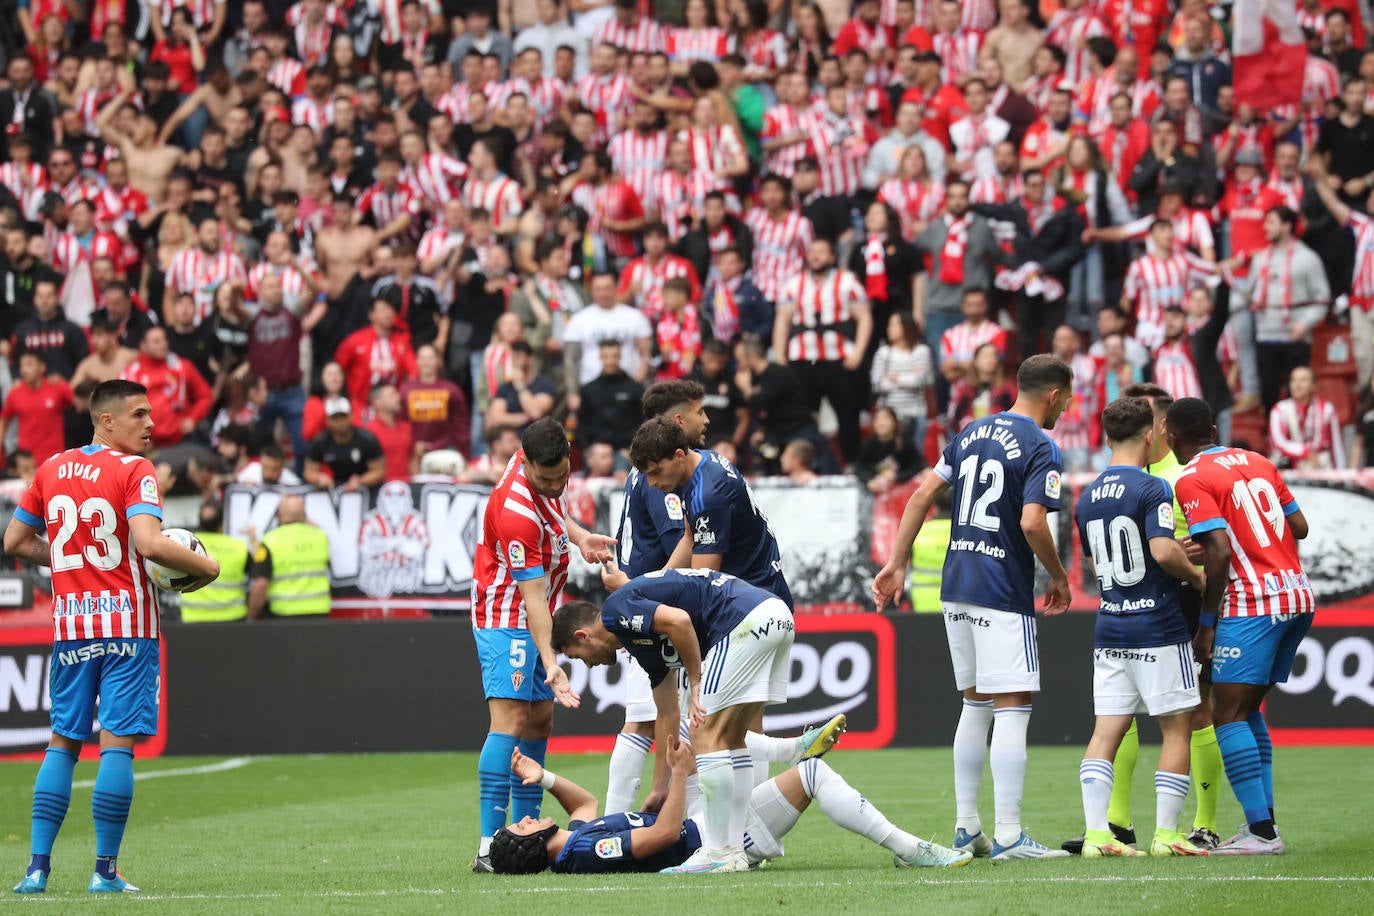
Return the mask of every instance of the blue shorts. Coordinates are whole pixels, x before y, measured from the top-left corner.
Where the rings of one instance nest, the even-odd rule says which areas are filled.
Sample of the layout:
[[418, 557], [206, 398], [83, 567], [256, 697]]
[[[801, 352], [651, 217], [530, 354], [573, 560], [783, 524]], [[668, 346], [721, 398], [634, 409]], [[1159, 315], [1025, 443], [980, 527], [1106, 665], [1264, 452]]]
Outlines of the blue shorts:
[[156, 638], [106, 638], [58, 641], [54, 643], [50, 674], [51, 721], [54, 733], [83, 742], [93, 734], [98, 700], [99, 727], [115, 736], [155, 735], [157, 731], [160, 684], [160, 645]]
[[1223, 617], [1217, 623], [1212, 662], [1212, 679], [1215, 684], [1267, 685], [1284, 682], [1288, 679], [1298, 648], [1312, 623], [1313, 613], [1300, 613], [1282, 616]]
[[545, 683], [546, 671], [529, 630], [517, 628], [473, 628], [483, 678], [485, 698], [511, 699], [532, 702], [554, 699], [552, 689]]

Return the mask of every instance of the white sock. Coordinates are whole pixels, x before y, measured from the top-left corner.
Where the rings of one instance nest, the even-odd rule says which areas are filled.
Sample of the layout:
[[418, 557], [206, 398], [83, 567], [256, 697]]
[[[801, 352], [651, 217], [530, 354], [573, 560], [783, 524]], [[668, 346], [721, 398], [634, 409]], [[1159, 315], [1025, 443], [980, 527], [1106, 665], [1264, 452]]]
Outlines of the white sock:
[[965, 829], [971, 836], [981, 830], [981, 821], [977, 810], [987, 752], [988, 732], [993, 720], [993, 702], [964, 699], [962, 710], [953, 743], [954, 771], [954, 784], [956, 803], [956, 827]]
[[728, 826], [729, 831], [726, 845], [731, 849], [743, 849], [745, 829], [751, 796], [755, 787], [755, 770], [752, 755], [746, 747], [730, 750], [732, 758], [733, 798], [730, 806]]
[[700, 821], [703, 845], [709, 852], [727, 847], [731, 822], [731, 809], [734, 804], [734, 776], [730, 751], [723, 750], [709, 753], [696, 755], [697, 772], [703, 803], [703, 817]]
[[606, 793], [604, 814], [608, 815], [636, 810], [635, 806], [640, 787], [644, 762], [652, 747], [653, 739], [643, 735], [622, 732], [618, 735], [610, 758], [608, 787]]
[[834, 823], [892, 851], [909, 857], [915, 854], [917, 839], [894, 827], [877, 808], [820, 759], [814, 758], [802, 763], [799, 767], [804, 789]]
[[787, 738], [773, 737], [750, 731], [745, 734], [745, 744], [753, 756], [756, 768], [762, 760], [763, 764], [773, 763], [788, 763], [796, 753], [797, 742], [795, 738]]
[[489, 855], [491, 846], [493, 842], [494, 837], [481, 837], [479, 843], [478, 857]]
[[684, 780], [684, 802], [686, 817], [695, 821], [699, 824], [703, 823], [704, 811], [700, 782], [697, 774], [693, 773]]
[[1161, 771], [1155, 771], [1155, 784], [1157, 800], [1156, 830], [1176, 832], [1179, 818], [1190, 786], [1188, 774], [1178, 774]]
[[1005, 846], [1015, 842], [1022, 832], [1021, 815], [1027, 759], [1027, 729], [1032, 707], [1027, 705], [995, 709], [989, 759], [994, 786], [995, 831], [994, 838], [998, 844]]
[[1080, 780], [1086, 829], [1090, 831], [1108, 831], [1108, 812], [1114, 780], [1112, 761], [1103, 759], [1085, 758], [1080, 762]]

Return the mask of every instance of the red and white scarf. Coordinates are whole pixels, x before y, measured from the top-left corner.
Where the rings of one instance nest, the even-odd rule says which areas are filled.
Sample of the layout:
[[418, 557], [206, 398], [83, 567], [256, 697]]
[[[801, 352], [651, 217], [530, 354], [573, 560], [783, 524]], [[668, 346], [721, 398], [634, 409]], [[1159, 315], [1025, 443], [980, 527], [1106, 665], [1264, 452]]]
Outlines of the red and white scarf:
[[870, 300], [887, 301], [889, 293], [889, 282], [885, 264], [885, 241], [880, 235], [871, 235], [864, 248], [865, 286], [866, 294]]
[[[1256, 257], [1253, 264], [1255, 280], [1250, 302], [1251, 309], [1257, 311], [1267, 309], [1269, 298], [1270, 270], [1275, 254], [1275, 250], [1272, 245], [1262, 250]], [[1286, 310], [1293, 308], [1292, 264], [1296, 245], [1290, 242], [1284, 255], [1278, 279], [1281, 289], [1281, 307]]]
[[740, 326], [738, 305], [735, 299], [734, 291], [741, 281], [737, 278], [729, 283], [723, 282], [717, 284], [714, 292], [712, 312], [714, 336], [721, 341], [732, 341]]
[[959, 218], [947, 217], [947, 238], [942, 249], [938, 276], [939, 282], [948, 285], [962, 285], [965, 279], [964, 258], [967, 245], [967, 236], [969, 217], [966, 215]]

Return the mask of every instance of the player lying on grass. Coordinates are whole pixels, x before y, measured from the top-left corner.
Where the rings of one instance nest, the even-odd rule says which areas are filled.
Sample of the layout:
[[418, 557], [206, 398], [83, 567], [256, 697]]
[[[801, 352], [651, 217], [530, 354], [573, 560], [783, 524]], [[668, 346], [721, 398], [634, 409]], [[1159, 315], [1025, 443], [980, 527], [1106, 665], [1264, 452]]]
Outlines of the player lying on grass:
[[1205, 578], [1174, 537], [1173, 494], [1167, 482], [1142, 470], [1154, 448], [1155, 418], [1149, 400], [1129, 397], [1112, 402], [1100, 416], [1111, 450], [1111, 465], [1080, 495], [1075, 514], [1081, 541], [1089, 548], [1101, 595], [1095, 631], [1094, 678], [1095, 729], [1079, 771], [1087, 831], [1081, 851], [1084, 857], [1137, 856], [1144, 853], [1114, 837], [1109, 828], [1108, 810], [1114, 782], [1113, 759], [1136, 714], [1143, 711], [1157, 718], [1164, 738], [1155, 779], [1157, 802], [1156, 831], [1148, 852], [1153, 856], [1204, 855], [1207, 851], [1192, 844], [1177, 831], [1178, 819], [1188, 792], [1192, 712], [1200, 701], [1189, 631], [1179, 602], [1184, 582], [1201, 592]]
[[[526, 784], [539, 784], [552, 793], [569, 815], [568, 828], [560, 828], [553, 817], [537, 819], [528, 817], [497, 832], [491, 847], [492, 867], [499, 874], [534, 874], [548, 869], [562, 874], [674, 871], [702, 847], [702, 828], [693, 820], [685, 818], [685, 781], [697, 766], [692, 747], [670, 736], [666, 753], [673, 773], [667, 798], [660, 812], [624, 813], [597, 818], [598, 801], [590, 792], [514, 751], [511, 770]], [[746, 813], [745, 849], [751, 868], [764, 859], [779, 858], [784, 852], [781, 841], [814, 799], [833, 822], [890, 850], [897, 868], [962, 866], [973, 857], [918, 838], [892, 825], [878, 809], [817, 756], [754, 788]]]
[[[702, 850], [681, 866], [683, 873], [748, 870], [744, 846], [745, 813], [753, 786], [753, 764], [745, 733], [765, 706], [786, 700], [788, 661], [794, 634], [793, 616], [783, 600], [742, 580], [711, 569], [654, 571], [631, 581], [609, 564], [603, 571], [603, 581], [612, 592], [602, 609], [583, 601], [566, 604], [553, 617], [552, 648], [591, 665], [616, 665], [618, 648], [623, 647], [640, 662], [649, 677], [658, 714], [658, 735], [675, 734], [681, 712], [688, 712], [704, 809]], [[676, 678], [668, 678], [671, 668], [685, 670], [691, 696], [680, 710]]]

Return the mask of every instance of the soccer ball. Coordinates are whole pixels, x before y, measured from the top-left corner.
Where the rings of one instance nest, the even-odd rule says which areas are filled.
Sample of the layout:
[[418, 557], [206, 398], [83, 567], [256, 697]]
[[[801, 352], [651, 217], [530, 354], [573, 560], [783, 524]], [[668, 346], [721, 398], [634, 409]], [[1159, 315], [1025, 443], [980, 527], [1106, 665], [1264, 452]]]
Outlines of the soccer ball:
[[[144, 563], [147, 574], [157, 587], [167, 591], [182, 592], [201, 584], [201, 577], [170, 569], [145, 558]], [[193, 532], [183, 528], [171, 528], [163, 531], [163, 536], [172, 539], [191, 550], [203, 556], [208, 556], [206, 549]]]

